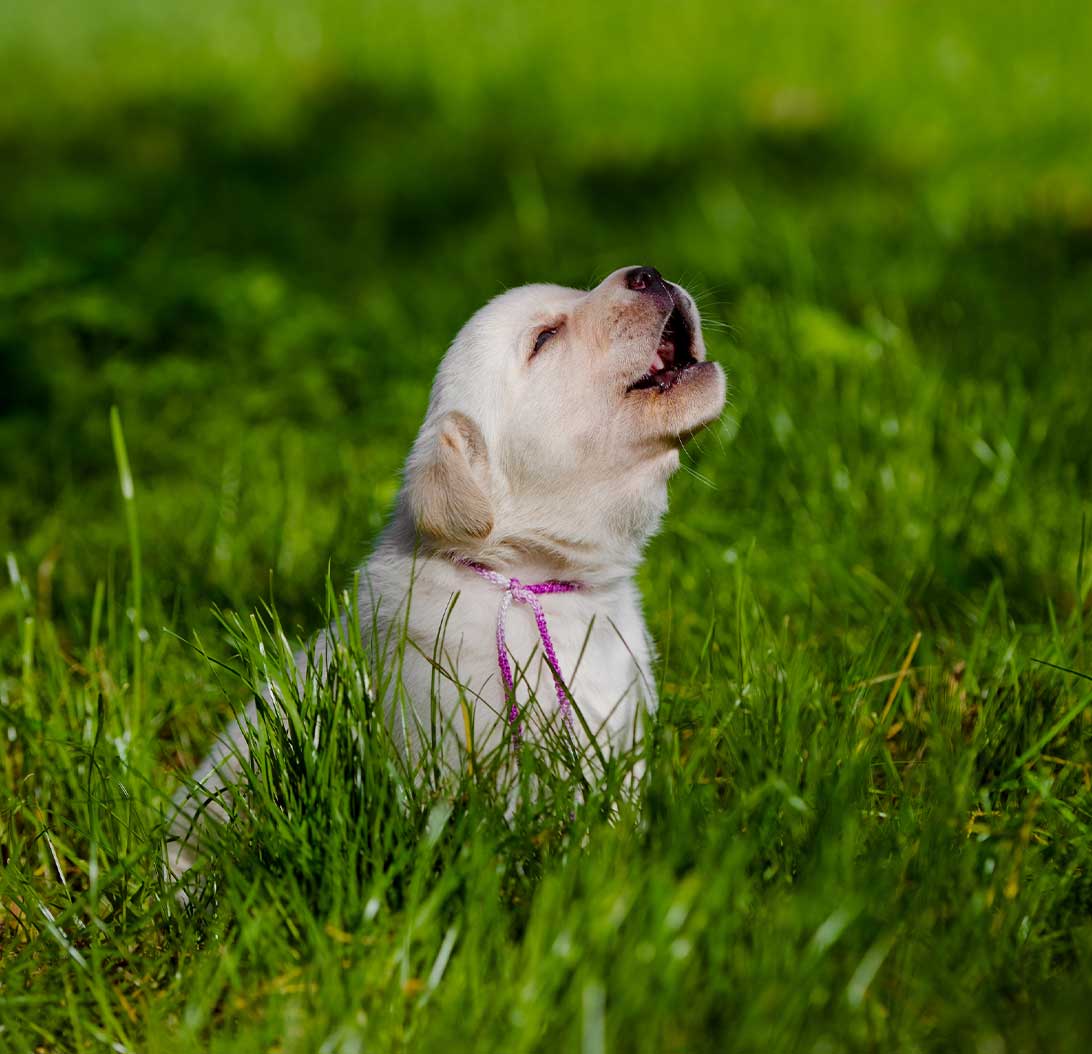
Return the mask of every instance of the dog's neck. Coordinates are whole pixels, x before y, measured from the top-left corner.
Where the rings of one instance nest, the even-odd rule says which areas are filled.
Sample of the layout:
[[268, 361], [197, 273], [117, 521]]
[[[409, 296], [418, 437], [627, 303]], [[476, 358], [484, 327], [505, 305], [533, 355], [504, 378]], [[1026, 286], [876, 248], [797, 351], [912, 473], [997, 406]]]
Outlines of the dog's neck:
[[607, 553], [601, 549], [568, 541], [552, 534], [544, 536], [531, 533], [517, 537], [491, 539], [471, 552], [460, 551], [455, 555], [483, 563], [508, 577], [515, 577], [523, 581], [540, 581], [554, 579], [578, 581], [591, 588], [604, 587], [632, 578], [640, 559], [640, 551]]
[[480, 555], [492, 564], [500, 562], [513, 570], [503, 572], [523, 579], [531, 574], [546, 578], [576, 579], [594, 586], [631, 580], [641, 561], [645, 547], [659, 527], [667, 505], [666, 485], [616, 499], [610, 504], [591, 501], [573, 501], [539, 506], [529, 515], [500, 516], [489, 538], [485, 539]]
[[398, 510], [377, 545], [376, 554], [381, 560], [384, 551], [419, 564], [422, 560], [435, 559], [444, 562], [470, 561], [487, 567], [509, 578], [517, 578], [524, 583], [552, 580], [578, 581], [589, 590], [606, 589], [631, 580], [641, 560], [641, 543], [634, 542], [627, 546], [619, 542], [609, 548], [562, 537], [552, 533], [526, 532], [517, 536], [494, 532], [489, 537], [472, 543], [437, 540], [420, 537], [405, 510]]
[[494, 526], [484, 544], [492, 559], [512, 564], [518, 577], [530, 570], [551, 577], [607, 583], [633, 579], [647, 544], [659, 528], [667, 508], [667, 483], [671, 473], [663, 459], [615, 474], [584, 469], [569, 476], [536, 481], [534, 486], [495, 486], [493, 492]]

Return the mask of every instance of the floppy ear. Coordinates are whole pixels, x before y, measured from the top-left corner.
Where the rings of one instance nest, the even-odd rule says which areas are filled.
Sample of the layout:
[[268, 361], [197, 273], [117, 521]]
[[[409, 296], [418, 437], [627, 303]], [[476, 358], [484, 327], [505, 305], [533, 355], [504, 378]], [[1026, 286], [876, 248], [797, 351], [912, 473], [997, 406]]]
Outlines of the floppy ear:
[[493, 512], [486, 492], [489, 467], [489, 460], [484, 438], [477, 424], [464, 414], [452, 410], [441, 417], [433, 435], [427, 438], [421, 448], [414, 451], [407, 469], [407, 494], [414, 521], [419, 532], [436, 540], [456, 542], [485, 538], [493, 528]]

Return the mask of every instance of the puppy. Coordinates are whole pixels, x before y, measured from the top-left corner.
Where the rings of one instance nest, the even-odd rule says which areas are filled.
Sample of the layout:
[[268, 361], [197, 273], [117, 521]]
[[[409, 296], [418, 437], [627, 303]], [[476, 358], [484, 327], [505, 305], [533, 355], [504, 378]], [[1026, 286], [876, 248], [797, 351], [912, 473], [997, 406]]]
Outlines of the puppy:
[[[476, 749], [486, 749], [506, 732], [532, 737], [547, 721], [562, 720], [579, 741], [590, 731], [604, 752], [626, 749], [641, 738], [641, 713], [656, 707], [651, 646], [634, 578], [644, 547], [667, 509], [667, 481], [679, 466], [681, 444], [717, 418], [725, 401], [724, 371], [706, 358], [699, 316], [691, 295], [647, 266], [618, 269], [590, 291], [536, 284], [506, 291], [477, 312], [458, 334], [439, 367], [425, 419], [407, 461], [393, 516], [361, 574], [359, 605], [366, 638], [379, 642], [375, 663], [391, 662], [391, 649], [404, 633], [409, 639], [384, 700], [391, 731], [402, 750], [414, 755], [437, 712], [445, 722], [444, 752], [453, 765], [465, 753], [468, 725]], [[215, 798], [235, 781], [247, 747], [243, 726], [235, 721], [224, 733], [187, 788], [176, 797], [167, 866], [177, 876], [191, 866], [195, 827], [203, 813], [225, 818]], [[438, 677], [431, 657], [445, 618]], [[313, 649], [320, 664], [330, 644], [324, 633]], [[253, 703], [241, 720], [257, 721]], [[460, 700], [474, 702], [467, 720]], [[572, 722], [573, 701], [584, 720]]]

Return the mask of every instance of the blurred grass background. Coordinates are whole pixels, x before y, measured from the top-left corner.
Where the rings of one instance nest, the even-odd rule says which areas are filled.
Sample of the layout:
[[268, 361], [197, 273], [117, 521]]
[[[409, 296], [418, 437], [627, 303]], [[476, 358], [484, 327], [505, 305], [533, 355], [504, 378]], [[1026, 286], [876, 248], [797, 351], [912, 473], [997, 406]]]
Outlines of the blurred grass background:
[[[748, 431], [716, 503], [728, 538], [772, 521], [796, 555], [812, 540], [800, 514], [816, 486], [849, 481], [808, 516], [824, 549], [833, 530], [893, 580], [928, 561], [975, 585], [1003, 566], [1020, 596], [1036, 604], [1046, 574], [1069, 586], [1091, 456], [1079, 375], [1088, 361], [1088, 251], [1092, 230], [1087, 83], [1079, 56], [1092, 17], [1078, 5], [901, 5], [687, 5], [643, 12], [561, 5], [502, 13], [465, 4], [141, 4], [110, 1], [89, 12], [77, 4], [9, 8], [4, 15], [3, 201], [4, 536], [31, 545], [38, 560], [78, 522], [98, 558], [117, 536], [105, 407], [117, 401], [132, 435], [149, 533], [181, 521], [189, 528], [159, 550], [172, 578], [202, 598], [241, 602], [263, 587], [269, 567], [283, 573], [281, 601], [303, 604], [328, 556], [348, 568], [382, 518], [397, 467], [422, 411], [429, 375], [447, 340], [472, 309], [504, 286], [542, 278], [584, 285], [622, 261], [650, 260], [703, 293], [709, 314], [732, 325], [741, 346], [721, 345], [736, 390], [734, 422]], [[59, 560], [65, 595], [87, 594], [102, 562]], [[833, 431], [802, 434], [793, 425], [817, 414]], [[898, 479], [873, 510], [884, 463]]]
[[[344, 583], [384, 520], [439, 357], [461, 322], [494, 292], [528, 280], [587, 285], [621, 264], [650, 263], [697, 294], [733, 393], [725, 420], [700, 441], [672, 489], [673, 511], [642, 575], [650, 622], [664, 649], [669, 721], [686, 730], [742, 705], [781, 721], [778, 699], [747, 693], [749, 657], [778, 645], [794, 656], [793, 704], [845, 718], [849, 686], [897, 670], [916, 631], [924, 635], [903, 697], [905, 723], [953, 735], [991, 706], [996, 729], [976, 730], [959, 806], [990, 813], [979, 792], [1037, 744], [1066, 763], [1020, 788], [998, 821], [1013, 847], [1051, 794], [1072, 842], [1064, 884], [1044, 861], [1037, 898], [998, 939], [1016, 960], [1021, 917], [1045, 950], [1030, 974], [985, 965], [980, 1036], [969, 996], [956, 1025], [931, 1003], [924, 1024], [842, 1024], [826, 1049], [978, 1039], [996, 1051], [997, 1023], [1062, 977], [1072, 1017], [1055, 1010], [1074, 1042], [1089, 959], [1087, 912], [1089, 728], [1079, 679], [1042, 671], [1036, 656], [1084, 671], [1091, 559], [1082, 559], [1082, 525], [1092, 491], [1092, 121], [1087, 64], [1092, 8], [1079, 2], [577, 4], [192, 2], [62, 1], [0, 10], [0, 537], [12, 584], [0, 598], [0, 701], [12, 732], [5, 787], [8, 880], [50, 901], [47, 858], [33, 883], [26, 855], [45, 852], [36, 832], [66, 826], [68, 801], [88, 796], [73, 748], [104, 721], [137, 736], [125, 761], [158, 788], [206, 748], [226, 709], [210, 667], [172, 635], [224, 644], [212, 606], [248, 611], [271, 592], [287, 626], [317, 629], [324, 573]], [[109, 428], [109, 406], [118, 405], [132, 464], [143, 553], [144, 711], [133, 725], [130, 551]], [[777, 760], [706, 758], [729, 801]], [[965, 679], [972, 696], [954, 726], [930, 724], [931, 702]], [[677, 1050], [732, 1030], [711, 1011], [699, 1026], [671, 1025]], [[777, 988], [762, 963], [740, 973], [761, 1009]], [[948, 981], [909, 958], [900, 968], [942, 1000]], [[73, 833], [69, 855], [74, 877], [86, 866], [86, 832]], [[734, 1032], [744, 1050], [764, 1026], [760, 1008]], [[969, 869], [953, 900], [983, 892], [983, 872]], [[839, 1020], [817, 994], [799, 1020]], [[703, 839], [706, 823], [689, 814], [681, 829]], [[917, 790], [923, 811], [940, 791], [929, 782]], [[191, 1034], [207, 1036], [215, 1018], [197, 1016]], [[1043, 737], [1067, 713], [1066, 738]], [[161, 1018], [185, 1003], [176, 985]], [[595, 988], [573, 1004], [594, 1012]], [[685, 984], [670, 998], [699, 1005]], [[917, 853], [911, 835], [892, 852]]]

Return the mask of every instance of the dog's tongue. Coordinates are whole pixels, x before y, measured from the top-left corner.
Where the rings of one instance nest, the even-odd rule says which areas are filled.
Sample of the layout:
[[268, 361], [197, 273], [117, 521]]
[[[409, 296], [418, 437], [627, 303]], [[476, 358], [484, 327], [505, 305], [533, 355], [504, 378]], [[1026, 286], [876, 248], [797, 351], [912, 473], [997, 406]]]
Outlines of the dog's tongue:
[[654, 355], [650, 369], [654, 372], [659, 371], [674, 365], [676, 348], [672, 336], [665, 336], [661, 340]]

